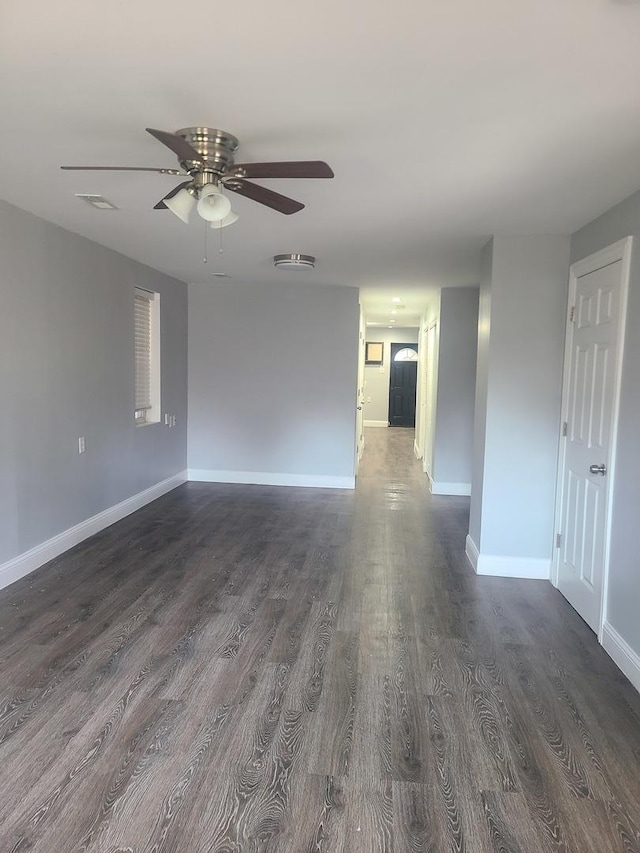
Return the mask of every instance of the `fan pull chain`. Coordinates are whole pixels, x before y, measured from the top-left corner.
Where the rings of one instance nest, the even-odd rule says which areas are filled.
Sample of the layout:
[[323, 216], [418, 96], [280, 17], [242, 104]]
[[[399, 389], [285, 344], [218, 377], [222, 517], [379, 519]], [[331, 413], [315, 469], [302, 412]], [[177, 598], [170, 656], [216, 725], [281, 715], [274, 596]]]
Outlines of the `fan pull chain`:
[[204, 256], [203, 260], [206, 265], [208, 261], [208, 228], [207, 226], [208, 224], [205, 220], [204, 225]]

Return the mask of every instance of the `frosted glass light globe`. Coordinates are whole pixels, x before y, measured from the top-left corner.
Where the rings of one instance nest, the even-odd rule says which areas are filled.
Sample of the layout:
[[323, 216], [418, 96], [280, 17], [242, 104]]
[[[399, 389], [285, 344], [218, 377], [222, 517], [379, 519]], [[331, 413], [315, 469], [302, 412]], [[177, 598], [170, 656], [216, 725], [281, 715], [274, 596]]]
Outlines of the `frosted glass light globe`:
[[231, 202], [221, 191], [219, 187], [214, 184], [206, 184], [200, 192], [200, 197], [197, 206], [197, 211], [200, 217], [205, 220], [211, 222], [219, 222], [225, 218], [231, 211]]

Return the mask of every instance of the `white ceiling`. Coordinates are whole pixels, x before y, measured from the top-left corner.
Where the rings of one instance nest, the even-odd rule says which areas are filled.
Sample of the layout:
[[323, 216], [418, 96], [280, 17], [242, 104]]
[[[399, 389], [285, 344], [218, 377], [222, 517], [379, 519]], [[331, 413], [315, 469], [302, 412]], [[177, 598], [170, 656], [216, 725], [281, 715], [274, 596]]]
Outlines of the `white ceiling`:
[[[228, 272], [233, 281], [269, 284], [285, 276], [305, 287], [315, 283], [361, 287], [368, 320], [386, 322], [393, 294], [404, 299], [403, 323], [415, 322], [433, 287], [477, 284], [478, 250], [492, 233], [569, 233], [640, 187], [640, 3], [629, 0], [383, 0], [241, 0], [223, 5], [195, 0], [183, 7], [157, 1], [23, 0], [0, 7], [0, 197], [185, 281], [215, 281], [210, 272]], [[221, 232], [223, 254], [218, 254], [218, 235], [210, 231], [208, 264], [203, 263], [203, 225], [199, 220], [186, 227], [168, 211], [151, 210], [177, 179], [155, 174], [60, 172], [59, 164], [102, 164], [176, 167], [175, 156], [143, 130], [147, 126], [171, 130], [192, 125], [218, 127], [239, 136], [238, 162], [323, 158], [335, 169], [335, 180], [264, 181], [265, 185], [305, 202], [306, 210], [288, 217], [234, 195], [239, 222]], [[275, 272], [270, 262], [272, 254], [292, 251], [316, 255], [319, 263], [312, 273]], [[121, 209], [100, 213], [73, 197], [78, 192], [102, 194]]]

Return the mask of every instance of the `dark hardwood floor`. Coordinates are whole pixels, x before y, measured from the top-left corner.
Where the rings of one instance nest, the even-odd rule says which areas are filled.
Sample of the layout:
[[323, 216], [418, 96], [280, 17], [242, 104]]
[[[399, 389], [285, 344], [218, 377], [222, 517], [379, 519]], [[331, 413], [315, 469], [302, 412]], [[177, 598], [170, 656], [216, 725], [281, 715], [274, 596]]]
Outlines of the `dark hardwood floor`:
[[412, 452], [413, 431], [370, 429], [356, 492], [189, 483], [84, 543], [0, 594], [0, 851], [123, 853], [234, 851], [379, 853], [385, 851], [580, 853], [640, 850], [640, 698], [598, 645], [593, 634], [548, 582], [475, 577], [463, 554], [469, 499], [432, 497]]

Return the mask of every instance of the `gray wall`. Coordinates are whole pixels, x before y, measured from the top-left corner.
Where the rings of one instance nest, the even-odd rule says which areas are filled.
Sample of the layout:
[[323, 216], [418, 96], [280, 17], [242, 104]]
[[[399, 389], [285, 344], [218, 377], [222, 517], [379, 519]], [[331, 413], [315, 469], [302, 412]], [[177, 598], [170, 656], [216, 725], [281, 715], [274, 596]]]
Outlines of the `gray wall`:
[[441, 292], [439, 331], [438, 371], [433, 456], [433, 479], [436, 483], [461, 484], [471, 484], [472, 470], [478, 315], [478, 288], [444, 288]]
[[286, 475], [353, 477], [354, 473], [355, 425], [359, 314], [358, 292], [355, 288], [279, 285], [268, 288], [237, 284], [229, 285], [189, 285], [189, 470], [228, 471]]
[[383, 366], [373, 365], [365, 365], [365, 385], [364, 394], [365, 398], [364, 413], [365, 421], [382, 421], [388, 424], [389, 412], [389, 389], [391, 356], [390, 349], [391, 343], [399, 343], [418, 344], [419, 328], [402, 328], [394, 329], [370, 327], [366, 329], [366, 341], [374, 341], [383, 342], [384, 346]]
[[[187, 286], [115, 253], [0, 201], [0, 398], [3, 402], [0, 435], [0, 564], [127, 498], [186, 469]], [[177, 428], [155, 425], [134, 427], [133, 293], [136, 285], [161, 293], [162, 381], [162, 410], [177, 415]], [[78, 436], [86, 438], [86, 453], [78, 455]]]
[[606, 620], [626, 641], [636, 654], [640, 655], [640, 563], [638, 557], [637, 527], [640, 516], [640, 453], [638, 449], [640, 431], [640, 192], [638, 192], [574, 234], [571, 241], [571, 261], [575, 262], [629, 235], [634, 235], [634, 243], [630, 279], [620, 405], [613, 501], [608, 598]]
[[[561, 403], [562, 370], [569, 260], [569, 238], [558, 236], [494, 237], [492, 251], [490, 297], [490, 331], [480, 328], [478, 387], [481, 393], [486, 381], [486, 400], [477, 401], [481, 413], [486, 404], [483, 475], [481, 481], [473, 480], [472, 490], [483, 489], [480, 525], [475, 514], [472, 522], [474, 531], [480, 527], [479, 541], [472, 536], [481, 554], [531, 560], [551, 560], [557, 461]], [[481, 302], [481, 326], [486, 323], [486, 285], [484, 281]], [[480, 468], [480, 461], [475, 460], [474, 475]]]

